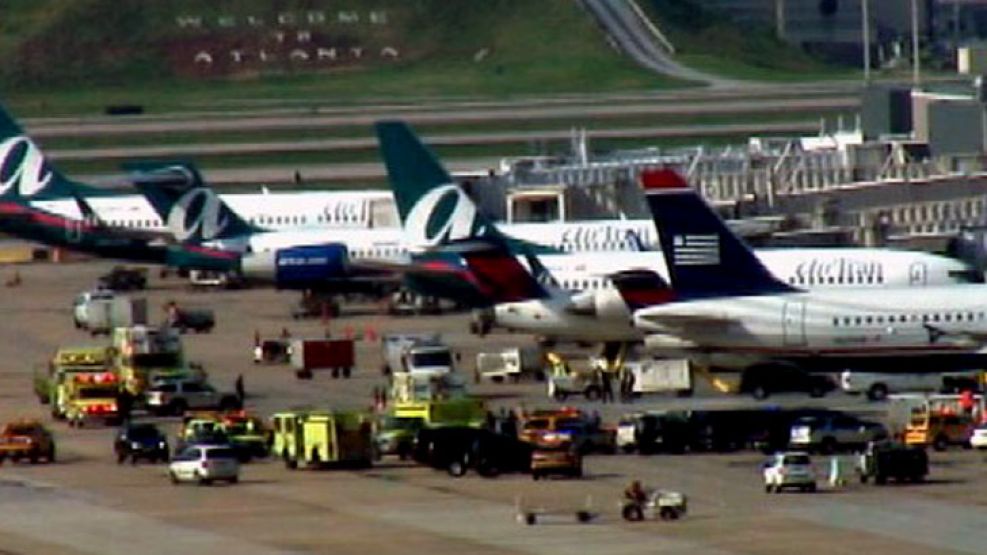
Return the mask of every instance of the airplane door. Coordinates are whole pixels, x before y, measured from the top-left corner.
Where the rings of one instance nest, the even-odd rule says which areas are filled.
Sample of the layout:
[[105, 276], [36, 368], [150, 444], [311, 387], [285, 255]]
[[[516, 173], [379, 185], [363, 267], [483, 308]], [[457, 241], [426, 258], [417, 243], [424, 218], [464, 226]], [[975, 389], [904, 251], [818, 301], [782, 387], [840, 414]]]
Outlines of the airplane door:
[[82, 239], [83, 229], [82, 231], [83, 223], [84, 222], [75, 220], [70, 220], [65, 222], [65, 232], [66, 240], [71, 243], [80, 243]]
[[782, 317], [784, 344], [786, 346], [798, 346], [805, 345], [806, 341], [805, 330], [805, 301], [786, 301], [783, 306], [783, 313]]
[[908, 277], [910, 285], [914, 286], [919, 285], [927, 285], [927, 278], [928, 270], [926, 264], [919, 262], [914, 262], [909, 267], [909, 273]]

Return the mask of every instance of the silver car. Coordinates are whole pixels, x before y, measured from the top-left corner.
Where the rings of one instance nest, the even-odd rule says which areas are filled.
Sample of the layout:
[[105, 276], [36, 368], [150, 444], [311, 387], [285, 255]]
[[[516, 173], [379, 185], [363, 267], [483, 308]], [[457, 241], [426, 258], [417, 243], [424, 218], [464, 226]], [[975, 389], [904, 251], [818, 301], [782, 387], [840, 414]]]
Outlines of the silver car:
[[193, 445], [183, 450], [174, 457], [169, 465], [168, 473], [172, 483], [177, 485], [182, 482], [197, 482], [201, 485], [210, 485], [213, 481], [220, 480], [232, 483], [238, 483], [240, 467], [235, 451], [230, 446], [210, 445]]

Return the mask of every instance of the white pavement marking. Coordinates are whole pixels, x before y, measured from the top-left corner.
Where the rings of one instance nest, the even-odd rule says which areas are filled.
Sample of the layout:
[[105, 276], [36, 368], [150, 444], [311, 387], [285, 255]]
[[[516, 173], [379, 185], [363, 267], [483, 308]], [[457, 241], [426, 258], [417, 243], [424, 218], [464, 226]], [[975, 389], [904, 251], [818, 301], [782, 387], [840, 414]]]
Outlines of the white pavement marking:
[[239, 555], [270, 555], [289, 553], [282, 550], [251, 543], [232, 537], [164, 523], [155, 520], [100, 506], [94, 497], [27, 480], [7, 476], [0, 480], [0, 539], [4, 530], [35, 540], [101, 555], [114, 555], [192, 553], [235, 553]]
[[854, 503], [842, 501], [828, 501], [785, 508], [783, 515], [827, 526], [855, 530], [889, 537], [898, 541], [928, 546], [936, 550], [949, 550], [983, 555], [987, 545], [987, 528], [983, 527], [987, 519], [987, 511], [964, 505], [931, 500], [900, 498], [891, 503], [872, 504], [867, 502]]

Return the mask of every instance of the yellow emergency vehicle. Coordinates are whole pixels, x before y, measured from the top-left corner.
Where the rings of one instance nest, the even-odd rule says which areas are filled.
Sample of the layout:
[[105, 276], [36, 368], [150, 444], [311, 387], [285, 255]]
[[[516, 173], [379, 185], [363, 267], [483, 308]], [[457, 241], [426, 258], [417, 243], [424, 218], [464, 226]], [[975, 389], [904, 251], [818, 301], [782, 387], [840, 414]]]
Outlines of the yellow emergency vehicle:
[[118, 404], [119, 384], [116, 376], [113, 372], [77, 373], [65, 382], [66, 390], [66, 409], [65, 416], [70, 426], [81, 427], [91, 421], [100, 421], [106, 424], [117, 424], [120, 416]]
[[273, 433], [272, 454], [281, 457], [287, 468], [294, 469], [300, 466], [319, 467], [331, 464], [341, 464], [368, 467], [372, 464], [373, 455], [372, 420], [369, 414], [357, 411], [310, 410], [306, 411], [289, 411], [274, 414], [271, 418]]

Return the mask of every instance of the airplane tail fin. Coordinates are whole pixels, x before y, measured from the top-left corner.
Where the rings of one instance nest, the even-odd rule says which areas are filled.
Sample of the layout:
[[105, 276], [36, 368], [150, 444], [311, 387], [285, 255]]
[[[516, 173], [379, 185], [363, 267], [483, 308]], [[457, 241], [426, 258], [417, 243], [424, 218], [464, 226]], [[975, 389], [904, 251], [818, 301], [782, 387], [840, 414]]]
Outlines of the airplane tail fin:
[[0, 198], [11, 200], [20, 199], [37, 199], [70, 198], [78, 194], [92, 195], [106, 193], [98, 188], [81, 184], [68, 179], [52, 166], [36, 143], [28, 137], [22, 128], [4, 108], [0, 105]]
[[462, 188], [458, 186], [433, 153], [403, 121], [382, 121], [375, 124], [382, 156], [386, 167], [398, 210], [409, 246], [416, 248], [428, 248], [447, 242], [480, 238], [499, 237], [499, 233], [489, 220], [484, 216]]
[[668, 267], [671, 284], [677, 296], [683, 298], [753, 295], [794, 291], [791, 287], [775, 278], [763, 265], [747, 244], [731, 231], [720, 217], [678, 173], [668, 168], [644, 171], [640, 178], [659, 234], [661, 247]]
[[675, 293], [666, 281], [658, 274], [649, 270], [627, 270], [607, 276], [612, 282], [631, 312], [649, 306], [666, 303], [675, 300]]
[[543, 279], [553, 280], [534, 255], [527, 256], [528, 263], [536, 263], [541, 270], [530, 271], [521, 264], [516, 256], [499, 241], [477, 240], [468, 240], [450, 243], [438, 248], [439, 252], [456, 254], [462, 258], [478, 288], [485, 292], [493, 303], [510, 302], [549, 297], [550, 294]]
[[[194, 166], [181, 164], [145, 171], [134, 178], [134, 184], [147, 199], [178, 242], [194, 244], [246, 235], [261, 230], [244, 220], [224, 203], [213, 190], [204, 185], [198, 172]], [[188, 188], [187, 183], [197, 184]]]

